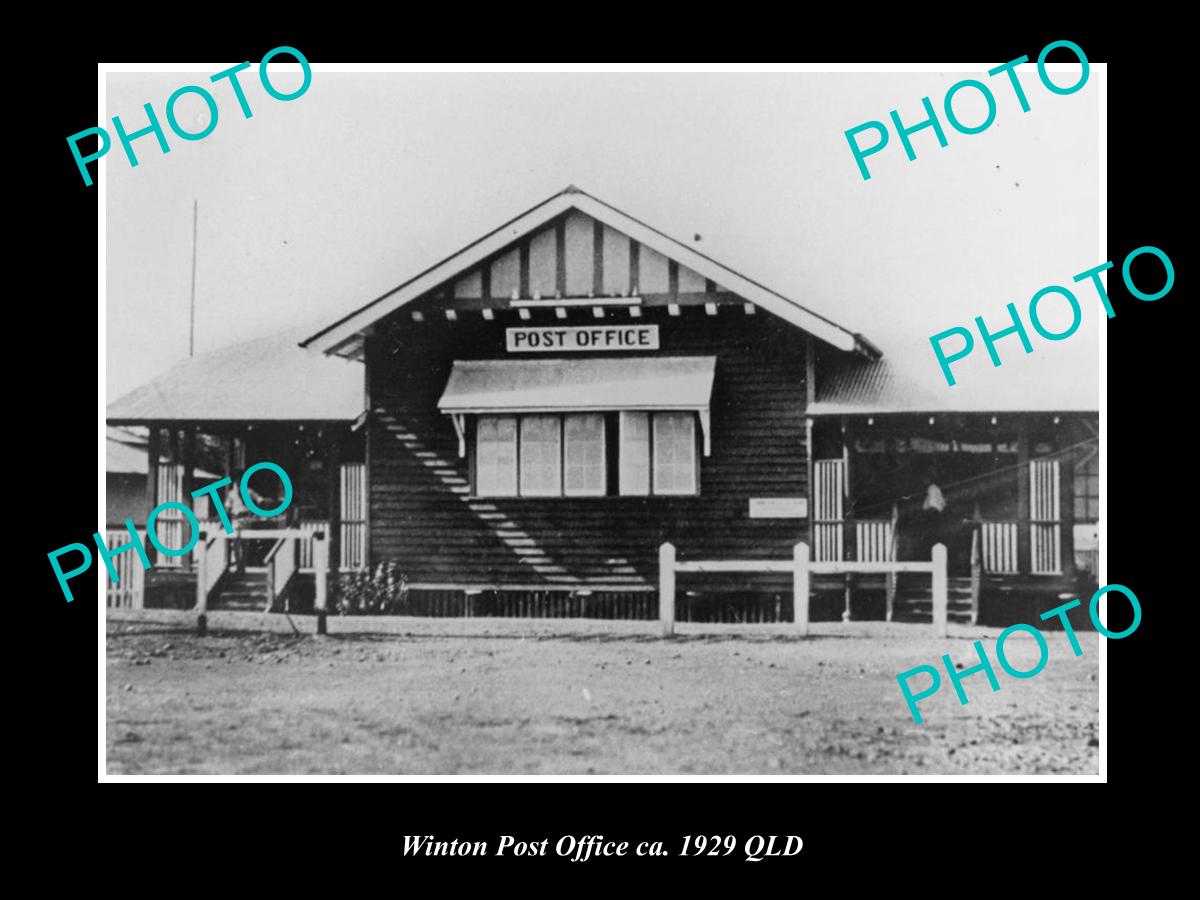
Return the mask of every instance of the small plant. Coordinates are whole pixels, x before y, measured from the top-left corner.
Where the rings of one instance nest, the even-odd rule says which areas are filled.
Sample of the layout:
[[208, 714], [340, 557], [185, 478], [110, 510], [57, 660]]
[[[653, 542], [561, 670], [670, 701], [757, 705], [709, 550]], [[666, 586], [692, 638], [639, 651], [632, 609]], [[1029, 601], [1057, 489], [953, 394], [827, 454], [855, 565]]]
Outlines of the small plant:
[[368, 568], [340, 574], [337, 610], [340, 615], [383, 615], [403, 612], [408, 607], [408, 585], [407, 576], [394, 562], [384, 562], [377, 565], [374, 570]]

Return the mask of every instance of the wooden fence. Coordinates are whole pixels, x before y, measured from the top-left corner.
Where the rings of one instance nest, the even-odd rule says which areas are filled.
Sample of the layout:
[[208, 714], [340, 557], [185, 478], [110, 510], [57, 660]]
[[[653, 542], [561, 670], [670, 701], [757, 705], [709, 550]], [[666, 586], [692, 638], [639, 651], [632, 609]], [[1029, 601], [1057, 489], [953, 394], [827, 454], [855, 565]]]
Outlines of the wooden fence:
[[752, 560], [677, 561], [675, 547], [669, 543], [661, 544], [659, 554], [659, 604], [662, 635], [667, 638], [675, 632], [676, 573], [714, 573], [723, 572], [792, 573], [794, 594], [794, 624], [798, 633], [806, 636], [809, 631], [810, 575], [817, 574], [926, 572], [932, 575], [933, 626], [939, 636], [946, 636], [948, 616], [947, 550], [944, 544], [934, 544], [930, 562], [904, 561], [811, 561], [808, 543], [800, 542], [794, 546], [792, 561]]
[[[143, 609], [145, 573], [137, 553], [130, 551], [113, 557], [112, 562], [118, 574], [118, 580], [115, 584], [104, 570], [100, 577], [107, 579], [106, 598], [107, 607]], [[122, 545], [131, 543], [131, 536], [125, 528], [106, 531], [106, 547], [111, 551]], [[145, 543], [145, 531], [138, 531], [139, 539]], [[96, 561], [102, 565], [102, 560]]]
[[[298, 529], [243, 529], [238, 532], [239, 537], [246, 540], [263, 539], [283, 541], [285, 545], [294, 540], [313, 543], [312, 556], [315, 580], [315, 610], [318, 618], [317, 634], [326, 634], [328, 561], [328, 543], [325, 532], [315, 532]], [[224, 568], [223, 554], [214, 554], [209, 559], [209, 551], [220, 539], [220, 535], [202, 531], [194, 551], [197, 572], [196, 583], [196, 598], [197, 628], [198, 634], [203, 635], [207, 633], [207, 606], [209, 593], [216, 582], [212, 570], [217, 566]], [[279, 584], [280, 590], [285, 585]]]

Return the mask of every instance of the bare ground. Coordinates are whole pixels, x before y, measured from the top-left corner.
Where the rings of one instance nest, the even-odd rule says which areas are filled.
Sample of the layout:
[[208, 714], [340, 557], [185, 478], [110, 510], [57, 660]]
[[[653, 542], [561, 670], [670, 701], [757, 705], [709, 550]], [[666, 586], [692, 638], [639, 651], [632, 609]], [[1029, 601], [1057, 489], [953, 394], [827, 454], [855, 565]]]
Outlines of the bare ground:
[[[970, 703], [961, 706], [945, 676], [940, 694], [920, 704], [925, 724], [913, 723], [895, 676], [919, 664], [938, 664], [943, 653], [969, 667], [976, 662], [970, 642], [981, 638], [992, 657], [997, 630], [951, 626], [950, 638], [936, 638], [928, 625], [865, 623], [813, 625], [814, 637], [797, 638], [780, 625], [680, 625], [677, 638], [660, 640], [654, 622], [504, 619], [331, 618], [329, 637], [317, 638], [312, 618], [213, 612], [208, 637], [196, 638], [191, 614], [167, 611], [109, 611], [107, 631], [107, 772], [112, 773], [251, 774], [255, 773], [402, 774], [1098, 774], [1098, 639], [1093, 633], [1079, 634], [1084, 656], [1074, 657], [1062, 633], [1047, 634], [1051, 659], [1040, 675], [1018, 681], [996, 667], [1002, 690], [992, 693], [982, 673], [964, 680]], [[1005, 647], [1013, 664], [1025, 669], [1037, 658], [1033, 642], [1019, 633]]]

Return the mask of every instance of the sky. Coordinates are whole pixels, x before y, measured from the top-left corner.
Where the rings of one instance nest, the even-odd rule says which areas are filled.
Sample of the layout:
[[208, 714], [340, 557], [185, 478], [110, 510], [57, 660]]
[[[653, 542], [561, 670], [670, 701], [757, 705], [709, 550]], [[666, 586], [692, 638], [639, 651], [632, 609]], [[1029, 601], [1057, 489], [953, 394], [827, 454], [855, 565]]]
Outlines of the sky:
[[[1007, 302], [1024, 312], [1034, 292], [1104, 262], [1098, 234], [1099, 82], [1106, 74], [1095, 65], [1082, 91], [1053, 95], [1041, 85], [1034, 66], [1021, 67], [1031, 111], [1022, 113], [1007, 80], [977, 72], [729, 74], [467, 73], [343, 73], [315, 69], [309, 91], [289, 103], [272, 99], [261, 88], [254, 66], [241, 77], [254, 116], [245, 120], [227, 87], [217, 86], [218, 123], [210, 136], [188, 144], [167, 131], [172, 151], [164, 156], [151, 137], [134, 143], [141, 165], [131, 168], [116, 144], [106, 162], [107, 402], [187, 357], [194, 201], [198, 201], [196, 352], [309, 324], [315, 332], [572, 183], [855, 332], [861, 332], [893, 358], [909, 359], [931, 386], [947, 390], [928, 342], [931, 335], [982, 316], [995, 331], [1008, 325]], [[954, 367], [962, 391], [1098, 391], [1098, 339], [1106, 321], [1095, 293], [1078, 285], [1084, 321], [1073, 337], [1051, 344], [1031, 332], [1035, 352], [1026, 356], [1014, 336], [999, 342], [1003, 367], [993, 369], [978, 338], [975, 355]], [[996, 94], [997, 119], [978, 136], [947, 130], [948, 147], [940, 148], [930, 128], [912, 135], [917, 160], [908, 162], [898, 138], [867, 161], [873, 178], [862, 180], [843, 132], [896, 109], [908, 125], [922, 120], [921, 98], [928, 95], [938, 111], [949, 86], [968, 76], [988, 82]], [[178, 86], [207, 82], [208, 72], [107, 74], [107, 106], [131, 130], [145, 124], [146, 101], [162, 115], [166, 99]], [[176, 106], [181, 123], [199, 131], [208, 115], [201, 99], [189, 95]], [[969, 89], [956, 96], [955, 110], [965, 123], [983, 120], [983, 102]], [[1051, 298], [1042, 312], [1046, 327], [1057, 330], [1070, 319]], [[299, 75], [274, 75], [279, 90], [293, 90]], [[1068, 85], [1075, 78], [1064, 71], [1051, 76]]]

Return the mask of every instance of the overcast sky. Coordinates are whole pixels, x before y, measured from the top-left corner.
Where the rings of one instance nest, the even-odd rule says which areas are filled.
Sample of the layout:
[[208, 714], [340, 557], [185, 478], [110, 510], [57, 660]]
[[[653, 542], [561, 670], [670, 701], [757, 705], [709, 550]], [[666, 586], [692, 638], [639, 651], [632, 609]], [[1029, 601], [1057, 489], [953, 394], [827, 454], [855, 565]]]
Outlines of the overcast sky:
[[[1098, 251], [1098, 82], [1104, 75], [1096, 66], [1083, 90], [1065, 97], [1049, 93], [1029, 66], [1022, 79], [1032, 110], [1023, 114], [1006, 80], [946, 71], [898, 74], [364, 74], [315, 71], [309, 92], [290, 103], [272, 100], [250, 68], [241, 79], [255, 116], [246, 121], [226, 87], [217, 89], [220, 121], [210, 137], [188, 144], [167, 132], [173, 150], [164, 157], [151, 137], [135, 142], [142, 165], [130, 169], [116, 144], [107, 166], [107, 394], [109, 402], [187, 355], [193, 199], [199, 200], [197, 353], [311, 322], [316, 329], [380, 294], [571, 183], [684, 241], [700, 233], [698, 249], [878, 343], [889, 356], [914, 358], [935, 387], [941, 378], [928, 343], [931, 334], [981, 315], [997, 329], [1006, 326], [1006, 302], [1024, 311], [1033, 292], [1109, 259]], [[1097, 332], [1106, 325], [1095, 294], [1080, 288], [1084, 322], [1073, 338], [1051, 344], [1033, 335], [1035, 353], [1025, 356], [1014, 337], [1000, 342], [1004, 367], [992, 370], [981, 345], [973, 360], [955, 367], [962, 389], [1048, 390], [1056, 383], [1097, 384]], [[941, 149], [929, 128], [913, 136], [917, 160], [908, 162], [898, 139], [868, 161], [873, 179], [862, 181], [843, 131], [896, 108], [908, 123], [921, 119], [920, 97], [929, 95], [938, 110], [947, 87], [967, 76], [995, 85], [997, 120], [985, 133], [968, 137], [946, 127], [949, 146]], [[108, 74], [107, 107], [132, 129], [144, 125], [143, 102], [161, 111], [170, 92], [212, 73]], [[177, 106], [180, 121], [197, 131], [208, 118], [202, 102], [190, 96]], [[971, 124], [984, 116], [968, 90], [955, 99], [960, 118]]]

